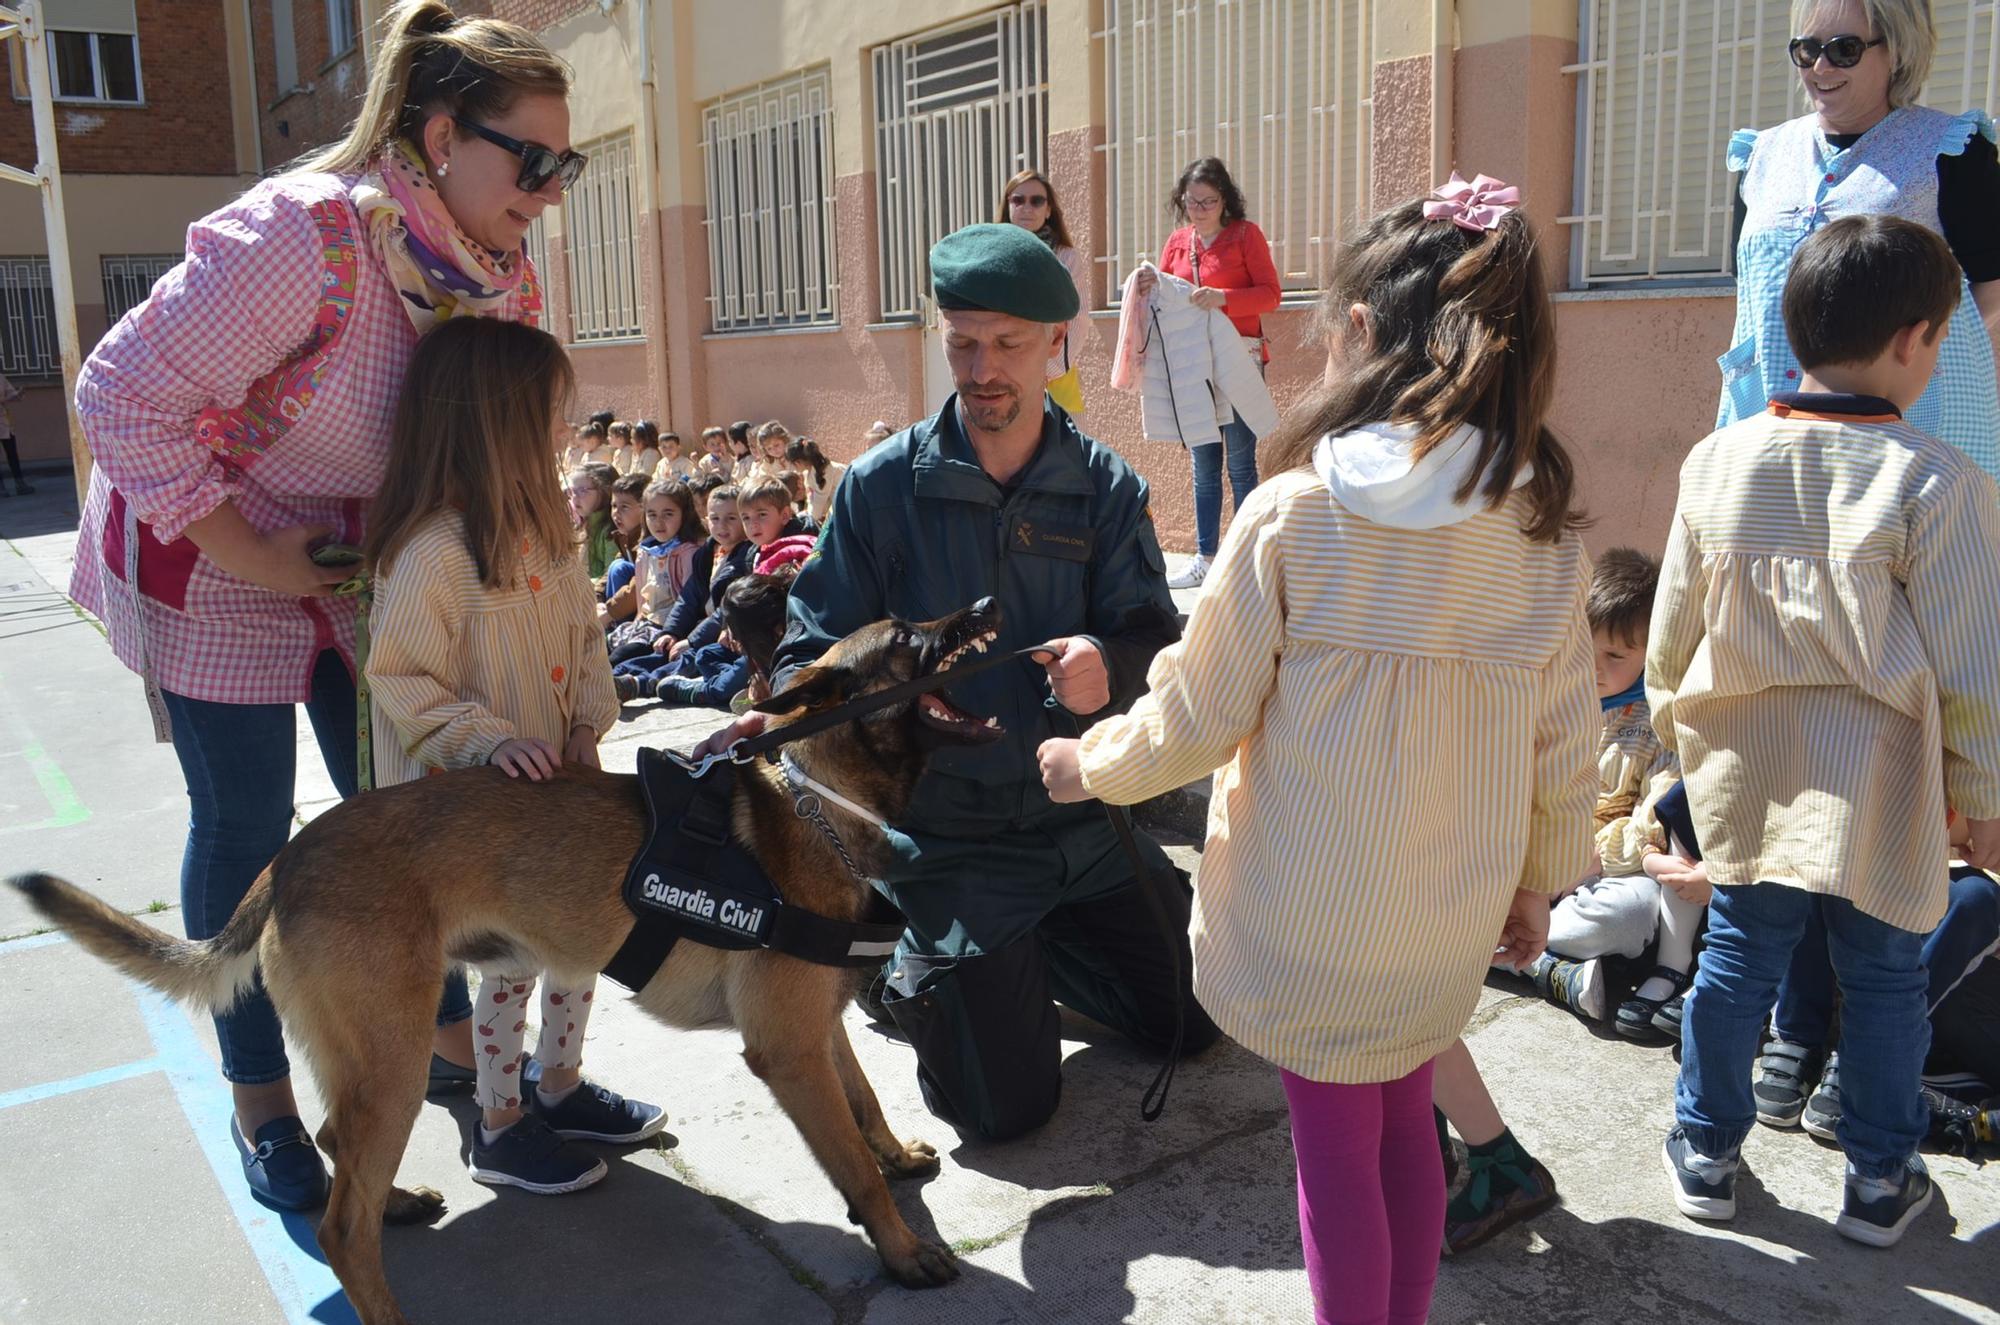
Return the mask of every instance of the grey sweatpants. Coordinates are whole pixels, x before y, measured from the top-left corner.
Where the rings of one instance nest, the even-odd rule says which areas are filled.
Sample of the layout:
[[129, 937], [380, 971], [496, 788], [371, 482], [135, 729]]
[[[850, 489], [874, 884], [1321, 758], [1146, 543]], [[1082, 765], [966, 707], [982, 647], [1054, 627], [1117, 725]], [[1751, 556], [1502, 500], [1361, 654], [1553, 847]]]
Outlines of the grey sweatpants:
[[1651, 877], [1643, 875], [1587, 881], [1551, 907], [1548, 951], [1570, 960], [1586, 960], [1614, 954], [1630, 958], [1640, 957], [1652, 941], [1659, 923], [1660, 887]]

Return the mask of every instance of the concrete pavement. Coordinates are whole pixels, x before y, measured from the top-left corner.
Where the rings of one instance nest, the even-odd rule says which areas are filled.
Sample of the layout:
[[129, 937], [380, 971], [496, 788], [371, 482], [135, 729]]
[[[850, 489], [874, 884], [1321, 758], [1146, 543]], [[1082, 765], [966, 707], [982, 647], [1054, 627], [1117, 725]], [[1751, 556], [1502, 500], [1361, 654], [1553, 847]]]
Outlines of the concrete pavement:
[[[895, 1128], [935, 1143], [946, 1158], [937, 1178], [897, 1191], [907, 1217], [959, 1249], [965, 1275], [948, 1288], [916, 1294], [891, 1285], [789, 1123], [744, 1066], [732, 1033], [670, 1031], [640, 1016], [609, 986], [591, 1029], [589, 1070], [619, 1088], [665, 1104], [673, 1120], [658, 1144], [616, 1154], [608, 1181], [572, 1198], [538, 1198], [474, 1185], [462, 1168], [469, 1105], [425, 1106], [403, 1164], [403, 1180], [440, 1186], [450, 1209], [436, 1226], [388, 1232], [389, 1273], [413, 1319], [438, 1323], [511, 1312], [588, 1321], [841, 1322], [1271, 1322], [1308, 1320], [1282, 1096], [1270, 1068], [1229, 1044], [1183, 1066], [1165, 1118], [1147, 1126], [1136, 1115], [1153, 1064], [1080, 1018], [1067, 1019], [1063, 1110], [1043, 1132], [1007, 1147], [962, 1143], [922, 1110], [907, 1049], [851, 1012], [849, 1032]], [[1507, 985], [1486, 990], [1468, 1037], [1514, 1130], [1556, 1173], [1565, 1206], [1442, 1270], [1433, 1322], [1737, 1322], [2000, 1323], [2000, 1170], [1934, 1155], [1941, 1199], [1894, 1252], [1859, 1249], [1832, 1233], [1839, 1154], [1801, 1134], [1753, 1134], [1739, 1220], [1726, 1230], [1696, 1226], [1674, 1213], [1658, 1163], [1675, 1068], [1670, 1053], [1601, 1034]], [[210, 1028], [110, 972], [0, 899], [0, 1211], [0, 1323], [348, 1321], [353, 1318], [311, 1242], [312, 1219], [274, 1216], [241, 1196]], [[75, 511], [54, 480], [36, 498], [0, 501], [0, 872], [50, 868], [177, 933], [177, 873], [186, 806], [172, 749], [152, 744], [136, 680], [112, 659], [99, 632], [61, 602]], [[686, 744], [719, 717], [634, 706], [604, 749], [607, 767], [629, 767], [640, 744]], [[302, 737], [298, 799], [303, 821], [333, 802], [309, 735]]]

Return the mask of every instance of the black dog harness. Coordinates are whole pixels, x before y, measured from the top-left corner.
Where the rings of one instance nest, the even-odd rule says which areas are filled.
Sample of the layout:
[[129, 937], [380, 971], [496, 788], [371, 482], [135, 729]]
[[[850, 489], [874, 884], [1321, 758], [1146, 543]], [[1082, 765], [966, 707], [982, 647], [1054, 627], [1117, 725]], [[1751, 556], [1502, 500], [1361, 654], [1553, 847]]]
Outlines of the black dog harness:
[[603, 973], [635, 993], [643, 991], [681, 938], [730, 951], [764, 947], [819, 965], [862, 967], [879, 965], [893, 953], [906, 924], [901, 912], [871, 887], [868, 913], [858, 922], [836, 921], [786, 903], [774, 881], [732, 835], [731, 818], [736, 769], [725, 762], [696, 774], [656, 749], [641, 749], [637, 768], [649, 816], [648, 840], [633, 862], [623, 888], [623, 898], [637, 919], [633, 929]]

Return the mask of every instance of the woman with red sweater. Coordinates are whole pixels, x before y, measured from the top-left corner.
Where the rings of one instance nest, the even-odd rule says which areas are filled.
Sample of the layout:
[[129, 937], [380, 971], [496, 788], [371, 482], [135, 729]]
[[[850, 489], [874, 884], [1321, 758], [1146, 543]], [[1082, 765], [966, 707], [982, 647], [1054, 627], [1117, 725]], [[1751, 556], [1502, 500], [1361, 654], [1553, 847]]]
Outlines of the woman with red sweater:
[[[1260, 315], [1277, 309], [1281, 295], [1279, 277], [1263, 232], [1248, 217], [1243, 197], [1220, 158], [1204, 157], [1186, 166], [1169, 199], [1170, 208], [1183, 224], [1166, 241], [1157, 268], [1201, 287], [1193, 297], [1196, 305], [1226, 312], [1244, 341], [1245, 349], [1262, 368], [1269, 360]], [[1183, 573], [1168, 582], [1175, 589], [1201, 585], [1218, 548], [1221, 521], [1224, 451], [1235, 505], [1238, 510], [1259, 481], [1256, 459], [1256, 437], [1238, 414], [1221, 428], [1222, 444], [1191, 447], [1197, 531], [1197, 556]], [[1150, 294], [1150, 276], [1142, 276], [1134, 294]]]

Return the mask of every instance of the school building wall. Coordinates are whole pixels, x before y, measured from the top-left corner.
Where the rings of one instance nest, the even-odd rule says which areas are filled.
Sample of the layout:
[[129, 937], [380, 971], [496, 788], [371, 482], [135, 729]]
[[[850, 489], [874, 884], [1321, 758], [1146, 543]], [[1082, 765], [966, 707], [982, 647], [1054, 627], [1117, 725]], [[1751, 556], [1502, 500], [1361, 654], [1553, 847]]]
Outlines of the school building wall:
[[[241, 0], [135, 0], [142, 102], [137, 105], [56, 103], [55, 114], [79, 337], [85, 356], [108, 329], [101, 261], [107, 255], [157, 255], [183, 251], [187, 225], [242, 192], [258, 171], [258, 118], [251, 86], [250, 8]], [[68, 423], [59, 379], [20, 382], [25, 397], [9, 408], [25, 463], [67, 462], [70, 456]], [[0, 98], [0, 161], [30, 170], [37, 155], [20, 42], [8, 41], [0, 51], [8, 93]], [[39, 193], [23, 186], [0, 183], [0, 257], [46, 256], [49, 251]]]
[[[600, 407], [658, 416], [691, 440], [704, 424], [779, 417], [844, 459], [858, 452], [866, 426], [878, 417], [898, 426], [927, 414], [922, 329], [881, 319], [871, 49], [993, 8], [976, 0], [891, 0], [859, 7], [795, 0], [579, 5], [560, 0], [543, 36], [577, 69], [573, 138], [580, 143], [629, 131], [638, 147], [643, 334], [622, 343], [577, 344], [578, 415]], [[1663, 543], [1682, 457], [1711, 423], [1717, 389], [1713, 359], [1726, 347], [1734, 301], [1728, 289], [1569, 290], [1569, 252], [1576, 128], [1578, 7], [1574, 0], [1374, 0], [1372, 203], [1378, 207], [1425, 191], [1455, 167], [1521, 184], [1544, 244], [1545, 267], [1557, 296], [1561, 366], [1554, 424], [1576, 453], [1593, 549], [1629, 542], [1656, 552]], [[720, 96], [821, 63], [829, 67], [834, 111], [839, 325], [719, 335], [709, 329], [706, 213], [700, 144], [702, 108]], [[1046, 163], [1080, 248], [1093, 255], [1106, 251], [1104, 0], [1049, 0], [1046, 10], [1049, 81]], [[1169, 546], [1191, 549], [1194, 518], [1187, 456], [1177, 444], [1142, 441], [1136, 396], [1112, 391], [1107, 380], [1117, 318], [1094, 266], [1092, 337], [1081, 358], [1086, 430], [1122, 451], [1153, 484], [1156, 520]], [[1271, 343], [1270, 387], [1281, 409], [1299, 400], [1321, 377], [1325, 350], [1311, 341], [1313, 305], [1291, 300], [1264, 321]], [[561, 216], [552, 213], [547, 277], [553, 326], [561, 335], [568, 312]], [[550, 0], [492, 0], [495, 14], [533, 21]]]

